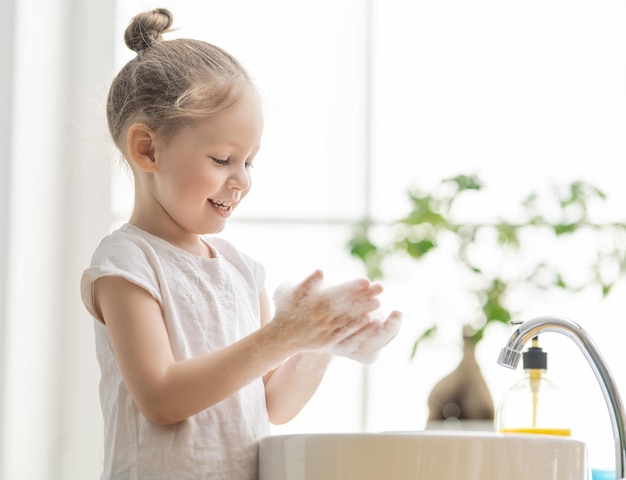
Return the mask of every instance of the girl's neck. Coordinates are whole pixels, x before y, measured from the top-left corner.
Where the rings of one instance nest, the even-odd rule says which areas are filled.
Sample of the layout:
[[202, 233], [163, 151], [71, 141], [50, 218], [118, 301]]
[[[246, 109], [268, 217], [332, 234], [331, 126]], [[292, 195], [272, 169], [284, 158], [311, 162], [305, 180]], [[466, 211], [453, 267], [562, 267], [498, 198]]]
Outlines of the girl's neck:
[[142, 221], [137, 215], [133, 214], [129, 220], [129, 223], [140, 229], [165, 241], [177, 247], [182, 249], [195, 256], [209, 258], [214, 258], [215, 254], [209, 245], [203, 240], [201, 235], [186, 232], [182, 233], [176, 226], [173, 228], [160, 228], [148, 222]]

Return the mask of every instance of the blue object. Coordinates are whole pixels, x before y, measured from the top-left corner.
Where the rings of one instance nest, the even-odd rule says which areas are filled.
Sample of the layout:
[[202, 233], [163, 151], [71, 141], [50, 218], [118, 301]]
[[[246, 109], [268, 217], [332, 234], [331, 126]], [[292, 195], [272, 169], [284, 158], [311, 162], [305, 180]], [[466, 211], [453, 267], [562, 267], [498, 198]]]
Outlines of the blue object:
[[615, 480], [616, 476], [615, 470], [613, 469], [592, 469], [591, 472], [592, 476], [592, 480]]

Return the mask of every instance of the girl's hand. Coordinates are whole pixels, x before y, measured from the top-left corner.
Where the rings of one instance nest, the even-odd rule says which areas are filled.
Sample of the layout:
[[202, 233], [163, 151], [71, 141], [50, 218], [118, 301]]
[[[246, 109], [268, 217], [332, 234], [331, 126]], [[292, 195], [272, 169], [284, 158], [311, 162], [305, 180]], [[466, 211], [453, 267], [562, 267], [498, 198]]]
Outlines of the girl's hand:
[[400, 312], [393, 311], [385, 321], [373, 320], [367, 325], [332, 348], [331, 352], [337, 355], [344, 356], [364, 364], [371, 364], [377, 359], [381, 351], [397, 334], [400, 328], [402, 321], [402, 316]]
[[370, 323], [369, 314], [379, 308], [380, 302], [377, 297], [382, 291], [382, 286], [365, 279], [360, 279], [330, 287], [323, 286], [323, 273], [318, 270], [297, 285], [279, 290], [274, 297], [276, 308], [274, 318], [267, 326], [275, 329], [280, 341], [289, 344], [295, 352], [306, 351], [322, 351], [331, 352], [334, 347]]

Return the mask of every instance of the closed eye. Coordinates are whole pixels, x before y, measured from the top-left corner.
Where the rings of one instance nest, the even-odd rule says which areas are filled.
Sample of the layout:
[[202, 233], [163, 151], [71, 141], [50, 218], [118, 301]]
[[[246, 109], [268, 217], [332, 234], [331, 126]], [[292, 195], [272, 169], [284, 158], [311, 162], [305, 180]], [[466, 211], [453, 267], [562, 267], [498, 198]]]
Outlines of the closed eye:
[[[221, 159], [213, 157], [208, 157], [211, 158], [217, 165], [222, 166], [226, 166], [230, 165], [231, 161], [230, 159]], [[254, 168], [252, 162], [245, 162], [244, 166], [245, 166], [246, 169], [250, 168]]]
[[229, 165], [230, 161], [229, 159], [221, 159], [213, 157], [209, 157], [218, 165], [221, 166], [225, 166]]

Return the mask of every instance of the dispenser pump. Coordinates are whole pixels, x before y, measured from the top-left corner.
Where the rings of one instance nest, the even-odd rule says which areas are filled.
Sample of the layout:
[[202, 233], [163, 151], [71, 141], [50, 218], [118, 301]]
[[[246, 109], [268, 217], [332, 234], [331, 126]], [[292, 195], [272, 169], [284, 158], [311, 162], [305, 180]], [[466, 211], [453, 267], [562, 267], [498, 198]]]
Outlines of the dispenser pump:
[[531, 346], [523, 354], [523, 361], [524, 377], [516, 382], [503, 397], [497, 408], [495, 416], [496, 430], [501, 433], [534, 434], [543, 434], [567, 436], [571, 435], [571, 426], [569, 403], [556, 386], [546, 375], [547, 369], [547, 354], [539, 345], [539, 338], [534, 336]]
[[543, 351], [543, 349], [539, 347], [538, 342], [538, 337], [534, 337], [532, 340], [532, 346], [527, 349], [522, 355], [523, 361], [523, 369], [526, 370], [532, 369], [535, 370], [547, 370], [547, 353]]

